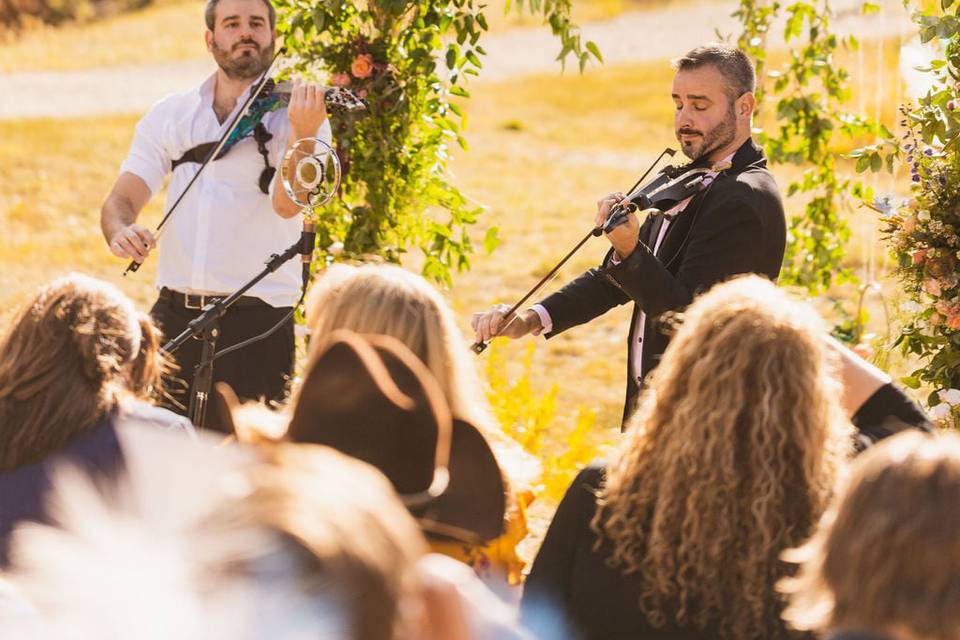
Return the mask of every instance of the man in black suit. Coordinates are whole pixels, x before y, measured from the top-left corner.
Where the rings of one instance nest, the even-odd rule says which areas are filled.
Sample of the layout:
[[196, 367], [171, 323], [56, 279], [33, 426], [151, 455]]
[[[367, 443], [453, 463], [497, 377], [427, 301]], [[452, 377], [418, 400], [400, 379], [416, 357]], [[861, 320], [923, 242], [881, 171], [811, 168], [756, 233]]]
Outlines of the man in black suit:
[[[506, 319], [507, 304], [473, 316], [472, 323], [477, 339], [486, 341], [496, 334], [511, 337], [544, 333], [548, 338], [579, 324], [585, 323], [617, 306], [633, 300], [635, 309], [629, 335], [629, 362], [624, 419], [632, 413], [645, 376], [657, 365], [670, 339], [660, 321], [665, 312], [682, 310], [698, 295], [716, 283], [740, 273], [756, 273], [775, 279], [780, 271], [785, 247], [785, 217], [780, 195], [761, 149], [750, 139], [754, 104], [755, 73], [749, 58], [739, 49], [713, 44], [696, 48], [674, 62], [676, 70], [672, 94], [676, 106], [675, 131], [684, 153], [697, 166], [713, 168], [702, 190], [664, 214], [648, 215], [642, 225], [632, 212], [625, 223], [605, 234], [613, 247], [600, 267], [588, 271], [532, 307]], [[598, 201], [597, 227], [603, 224], [615, 204], [625, 204], [623, 193], [613, 193]]]

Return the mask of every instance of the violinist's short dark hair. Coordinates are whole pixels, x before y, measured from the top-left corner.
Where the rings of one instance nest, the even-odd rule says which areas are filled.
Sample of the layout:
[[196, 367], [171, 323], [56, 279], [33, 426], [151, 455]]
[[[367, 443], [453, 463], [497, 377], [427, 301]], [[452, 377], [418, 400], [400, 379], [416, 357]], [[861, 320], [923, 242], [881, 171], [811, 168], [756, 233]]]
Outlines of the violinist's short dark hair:
[[719, 43], [709, 43], [692, 50], [673, 61], [674, 68], [678, 71], [692, 70], [706, 66], [714, 66], [724, 77], [727, 81], [727, 92], [730, 97], [731, 102], [746, 93], [755, 91], [756, 78], [753, 64], [745, 53], [738, 48]]
[[[208, 0], [204, 11], [204, 15], [206, 26], [209, 31], [213, 32], [216, 22], [216, 8], [221, 0]], [[269, 22], [272, 31], [276, 25], [276, 11], [270, 0], [262, 0], [268, 10]]]

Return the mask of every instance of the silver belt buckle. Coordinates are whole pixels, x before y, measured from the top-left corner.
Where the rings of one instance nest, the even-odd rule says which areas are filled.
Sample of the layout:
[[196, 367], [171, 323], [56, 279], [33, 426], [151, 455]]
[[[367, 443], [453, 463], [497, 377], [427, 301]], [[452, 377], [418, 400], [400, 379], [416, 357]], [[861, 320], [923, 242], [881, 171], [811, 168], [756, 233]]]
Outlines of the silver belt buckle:
[[207, 296], [187, 293], [184, 293], [184, 306], [186, 309], [197, 310], [203, 309], [206, 305], [208, 300]]

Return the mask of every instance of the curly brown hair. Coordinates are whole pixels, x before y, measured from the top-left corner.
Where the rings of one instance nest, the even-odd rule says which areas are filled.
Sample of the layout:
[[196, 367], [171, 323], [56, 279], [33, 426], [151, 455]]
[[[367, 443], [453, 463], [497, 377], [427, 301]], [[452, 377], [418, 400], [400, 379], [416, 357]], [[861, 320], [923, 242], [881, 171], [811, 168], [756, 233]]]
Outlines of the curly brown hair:
[[784, 580], [778, 587], [791, 598], [783, 618], [797, 628], [820, 631], [850, 629], [883, 631], [897, 628], [903, 636], [937, 640], [956, 639], [960, 633], [960, 610], [955, 606], [960, 595], [960, 451], [960, 437], [952, 433], [933, 435], [912, 431], [893, 436], [865, 452], [852, 467], [850, 483], [821, 522], [816, 533], [807, 544], [784, 554], [785, 559], [803, 564], [796, 578]]
[[748, 275], [717, 286], [691, 304], [659, 367], [654, 372], [616, 456], [610, 464], [593, 523], [600, 544], [605, 538], [613, 544], [610, 565], [640, 576], [639, 606], [652, 624], [715, 629], [723, 638], [790, 638], [780, 618], [782, 604], [773, 587], [786, 571], [779, 557], [784, 550], [805, 539], [825, 508], [852, 443], [852, 428], [839, 403], [840, 391], [825, 344], [823, 327], [817, 314], [761, 278]]
[[160, 392], [160, 375], [164, 365], [159, 350], [160, 336], [149, 317], [135, 310], [131, 302], [113, 285], [79, 274], [70, 274], [47, 285], [19, 312], [6, 336], [0, 342], [0, 472], [40, 461], [59, 449], [74, 435], [94, 426], [116, 408], [123, 392], [144, 398]]

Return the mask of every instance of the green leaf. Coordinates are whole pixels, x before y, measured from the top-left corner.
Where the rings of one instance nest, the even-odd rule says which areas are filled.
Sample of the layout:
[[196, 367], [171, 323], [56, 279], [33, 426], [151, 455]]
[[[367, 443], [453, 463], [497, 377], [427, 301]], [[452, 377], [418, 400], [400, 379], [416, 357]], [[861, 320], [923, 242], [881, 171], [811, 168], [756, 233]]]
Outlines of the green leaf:
[[499, 232], [498, 227], [493, 226], [488, 229], [484, 237], [483, 243], [484, 249], [488, 254], [493, 253], [500, 244], [501, 240], [499, 237]]
[[473, 50], [468, 50], [465, 54], [466, 58], [475, 68], [480, 69], [482, 66], [480, 59]]
[[[880, 5], [872, 2], [864, 2], [862, 10], [862, 15], [876, 14], [880, 12]], [[945, 0], [943, 1], [949, 1]]]
[[882, 168], [882, 159], [878, 153], [873, 153], [870, 157], [870, 165], [871, 171], [875, 173], [879, 172]]
[[588, 41], [585, 46], [588, 51], [602, 64], [603, 62], [603, 58], [597, 45], [592, 41]]

